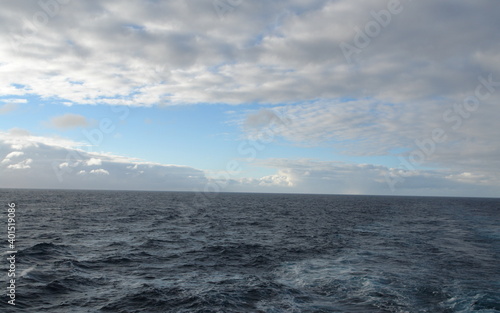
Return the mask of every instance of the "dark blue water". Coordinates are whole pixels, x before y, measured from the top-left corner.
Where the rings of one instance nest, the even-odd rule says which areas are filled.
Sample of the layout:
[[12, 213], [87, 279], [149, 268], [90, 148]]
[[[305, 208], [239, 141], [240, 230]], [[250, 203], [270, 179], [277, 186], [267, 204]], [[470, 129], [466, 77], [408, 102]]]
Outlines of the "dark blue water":
[[[1, 190], [0, 197], [4, 207], [0, 235], [6, 238], [7, 202], [17, 201], [16, 306], [7, 305], [7, 295], [1, 297], [0, 312], [330, 312], [500, 312], [500, 199], [437, 198], [349, 196], [254, 194], [219, 194], [202, 204], [194, 205], [194, 193], [56, 191]], [[6, 239], [0, 263], [2, 282], [7, 287]]]

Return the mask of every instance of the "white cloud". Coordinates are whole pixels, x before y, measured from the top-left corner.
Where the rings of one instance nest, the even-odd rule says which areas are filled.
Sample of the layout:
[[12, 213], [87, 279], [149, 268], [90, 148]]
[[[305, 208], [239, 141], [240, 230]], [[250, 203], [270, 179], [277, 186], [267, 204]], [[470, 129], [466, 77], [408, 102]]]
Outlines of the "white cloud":
[[12, 159], [15, 159], [20, 157], [24, 155], [24, 152], [20, 151], [15, 151], [8, 153], [2, 161], [1, 164], [7, 164], [12, 162]]
[[87, 166], [100, 166], [102, 163], [103, 162], [99, 159], [95, 158], [92, 158], [86, 162]]
[[[0, 188], [43, 188], [97, 189], [140, 190], [190, 190], [203, 187], [207, 180], [203, 171], [185, 166], [158, 164], [115, 155], [85, 151], [77, 148], [77, 143], [62, 139], [38, 137], [29, 135], [16, 137], [17, 143], [23, 147], [22, 155], [16, 151], [12, 151], [11, 137], [4, 133], [0, 133], [0, 154], [26, 158], [26, 160], [7, 163], [0, 163]], [[88, 170], [88, 165], [99, 166], [99, 168]], [[13, 170], [30, 169], [29, 171], [15, 171]]]
[[89, 123], [85, 117], [80, 115], [74, 114], [63, 114], [65, 115], [55, 117], [51, 119], [49, 125], [56, 128], [63, 129], [68, 129], [80, 127], [85, 127], [89, 125]]
[[13, 99], [2, 99], [1, 101], [8, 103], [17, 104], [22, 103], [26, 103], [28, 102], [27, 99], [15, 98], [11, 98]]
[[[380, 34], [370, 39], [369, 44], [353, 57], [354, 63], [348, 64], [340, 47], [343, 42], [353, 44], [356, 34], [355, 27], [362, 29], [374, 19], [371, 13], [386, 9], [388, 0], [365, 1], [354, 4], [349, 0], [334, 1], [320, 0], [306, 1], [246, 1], [220, 19], [211, 1], [136, 2], [132, 1], [81, 2], [75, 1], [59, 6], [56, 16], [38, 28], [28, 21], [42, 8], [35, 2], [31, 4], [6, 3], [2, 8], [0, 38], [6, 43], [0, 50], [4, 74], [0, 80], [1, 92], [5, 95], [37, 94], [45, 98], [56, 97], [70, 103], [119, 103], [133, 105], [173, 104], [214, 102], [245, 103], [258, 101], [266, 103], [295, 102], [320, 98], [370, 97], [385, 101], [410, 101], [440, 97], [455, 100], [482, 74], [499, 71], [500, 43], [496, 29], [500, 28], [498, 16], [500, 10], [494, 1], [472, 2], [463, 0], [450, 2], [420, 1], [401, 1], [402, 13], [392, 15], [390, 24], [381, 28]], [[24, 68], [30, 68], [30, 75], [25, 75]]]
[[[290, 192], [336, 194], [367, 194], [390, 195], [481, 196], [496, 197], [500, 186], [500, 180], [497, 175], [491, 174], [487, 177], [483, 175], [468, 173], [461, 173], [450, 170], [429, 170], [411, 171], [389, 168], [384, 166], [367, 164], [350, 164], [339, 162], [304, 159], [289, 160], [285, 159], [258, 160], [255, 165], [276, 169], [277, 173], [257, 179], [239, 179], [237, 185], [228, 186], [233, 191], [239, 188], [260, 192]], [[386, 178], [396, 174], [404, 179], [395, 185], [395, 190], [391, 190]]]
[[92, 170], [91, 169], [90, 174], [103, 175], [109, 175], [109, 172], [107, 170], [103, 169], [95, 169], [97, 170]]
[[24, 169], [29, 169], [31, 168], [30, 164], [34, 161], [31, 159], [27, 159], [18, 163], [9, 165], [6, 167], [9, 169], [21, 170]]
[[[275, 111], [280, 112], [280, 120], [287, 120], [286, 124], [272, 128], [272, 137], [281, 137], [302, 147], [330, 146], [335, 153], [358, 156], [393, 156], [394, 162], [401, 163], [401, 157], [408, 162], [415, 160], [420, 162], [412, 162], [413, 167], [427, 166], [444, 168], [458, 172], [471, 172], [488, 175], [497, 174], [500, 178], [500, 143], [497, 139], [499, 130], [497, 120], [500, 115], [500, 107], [488, 101], [481, 103], [478, 109], [473, 111], [455, 112], [455, 106], [438, 100], [395, 104], [384, 103], [373, 99], [333, 101], [320, 100], [307, 103], [274, 107]], [[247, 113], [247, 117], [242, 117], [239, 123], [250, 138], [255, 135], [255, 130], [247, 125], [261, 116], [261, 111]], [[436, 129], [440, 129], [442, 140], [437, 140], [435, 134]], [[459, 114], [467, 114], [465, 119]]]
[[88, 146], [88, 143], [78, 142], [64, 138], [58, 137], [50, 137], [36, 136], [31, 134], [26, 130], [18, 128], [13, 128], [6, 132], [0, 131], [0, 141], [6, 144], [9, 144], [11, 150], [22, 150], [31, 147], [37, 147], [41, 145], [46, 145], [55, 147], [60, 148], [69, 148], [74, 149], [78, 147], [83, 147]]
[[10, 159], [22, 156], [25, 154], [21, 151], [14, 151], [10, 153], [5, 156], [6, 159]]
[[258, 180], [258, 185], [261, 186], [271, 186], [269, 187], [278, 186], [293, 187], [294, 185], [294, 179], [291, 174], [286, 170], [280, 170], [277, 174], [273, 175], [264, 176]]
[[[0, 153], [25, 160], [0, 165], [0, 188], [47, 188], [149, 190], [196, 190], [278, 192], [370, 194], [393, 194], [386, 179], [395, 175], [405, 178], [396, 185], [394, 194], [405, 195], [496, 196], [500, 185], [500, 180], [494, 172], [486, 173], [474, 171], [467, 172], [452, 170], [421, 170], [411, 171], [370, 164], [349, 164], [341, 162], [321, 161], [310, 159], [267, 159], [254, 161], [253, 166], [266, 167], [277, 172], [259, 178], [231, 177], [227, 179], [215, 173], [215, 178], [207, 178], [205, 172], [186, 166], [158, 164], [109, 154], [87, 152], [73, 148], [63, 148], [58, 144], [51, 145], [52, 140], [42, 139], [34, 144], [32, 136], [21, 137], [33, 144], [21, 144], [25, 147], [22, 155], [11, 150], [11, 146], [6, 139], [0, 136]], [[88, 170], [88, 163], [97, 163], [91, 159], [101, 159], [100, 168]]]

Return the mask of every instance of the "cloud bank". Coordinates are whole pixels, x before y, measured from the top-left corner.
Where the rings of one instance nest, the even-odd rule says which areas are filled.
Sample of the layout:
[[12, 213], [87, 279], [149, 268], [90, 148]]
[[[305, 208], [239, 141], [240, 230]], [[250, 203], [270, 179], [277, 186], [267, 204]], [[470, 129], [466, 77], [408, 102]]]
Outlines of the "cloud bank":
[[[385, 0], [352, 2], [347, 0], [337, 1], [244, 1], [221, 14], [211, 1], [76, 1], [46, 0], [34, 6], [31, 2], [19, 1], [5, 3], [0, 14], [2, 26], [0, 37], [5, 44], [0, 49], [1, 65], [0, 93], [7, 95], [37, 94], [45, 98], [54, 97], [69, 103], [104, 103], [138, 105], [201, 103], [287, 103], [322, 98], [369, 97], [384, 101], [402, 102], [439, 97], [456, 101], [476, 83], [478, 75], [499, 72], [500, 42], [498, 36], [500, 9], [495, 1], [409, 1]], [[355, 52], [346, 54], [344, 45], [354, 46]]]
[[89, 152], [81, 149], [81, 143], [73, 142], [56, 138], [46, 138], [33, 136], [29, 134], [12, 131], [8, 133], [0, 133], [0, 188], [40, 188], [73, 189], [105, 189], [128, 190], [191, 190], [202, 187], [207, 180], [203, 172], [194, 168], [183, 166], [157, 164], [108, 154]]
[[[258, 159], [253, 162], [255, 166], [266, 167], [276, 169], [276, 173], [258, 178], [245, 178], [229, 175], [210, 175], [205, 171], [185, 166], [158, 164], [114, 155], [85, 151], [79, 148], [81, 143], [54, 138], [37, 137], [18, 130], [13, 130], [7, 133], [0, 133], [0, 188], [34, 188], [81, 189], [183, 191], [195, 191], [202, 195], [206, 192], [222, 192], [226, 191], [245, 192], [283, 192], [353, 194], [392, 194], [388, 188], [388, 179], [395, 174], [405, 178], [400, 182], [394, 194], [407, 195], [495, 196], [500, 182], [497, 178], [491, 176], [450, 170], [436, 170], [414, 171], [390, 168], [383, 166], [367, 164], [349, 164], [340, 162], [305, 159], [290, 160], [286, 159]], [[214, 196], [205, 196], [209, 199]]]

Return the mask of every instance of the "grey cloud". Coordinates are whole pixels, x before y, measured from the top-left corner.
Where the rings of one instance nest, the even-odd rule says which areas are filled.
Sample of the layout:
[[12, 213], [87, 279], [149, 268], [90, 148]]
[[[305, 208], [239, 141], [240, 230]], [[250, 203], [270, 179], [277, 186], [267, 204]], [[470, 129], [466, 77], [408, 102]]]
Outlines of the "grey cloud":
[[261, 131], [266, 128], [270, 129], [272, 128], [273, 130], [289, 123], [290, 123], [290, 118], [287, 116], [280, 116], [276, 110], [262, 109], [254, 113], [249, 113], [244, 120], [242, 125], [245, 130], [253, 132], [257, 132]]
[[[18, 137], [15, 147], [2, 135], [0, 139], [0, 158], [7, 161], [0, 162], [0, 188], [61, 188], [84, 189], [155, 190], [204, 190], [212, 183], [218, 183], [207, 176], [203, 171], [185, 166], [155, 164], [107, 154], [90, 153], [73, 148], [66, 142], [54, 142], [57, 140], [26, 135]], [[319, 161], [310, 159], [267, 159], [255, 161], [253, 165], [275, 169], [277, 173], [259, 178], [232, 178], [228, 181], [219, 182], [224, 187], [219, 191], [287, 192], [367, 194], [476, 196], [496, 196], [500, 183], [495, 173], [476, 173], [449, 169], [443, 170], [426, 170], [414, 171], [390, 168], [384, 166], [367, 164], [349, 164], [338, 162]], [[404, 178], [392, 191], [387, 180], [398, 176]]]
[[[421, 101], [394, 104], [381, 102], [374, 99], [330, 101], [321, 100], [303, 104], [275, 107], [283, 116], [291, 118], [287, 127], [273, 128], [273, 134], [301, 146], [330, 146], [334, 152], [347, 155], [368, 156], [384, 155], [393, 157], [395, 162], [400, 163], [399, 159], [418, 160], [418, 164], [414, 162], [412, 167], [426, 166], [443, 168], [458, 171], [500, 176], [500, 144], [498, 140], [498, 116], [500, 116], [500, 108], [492, 101], [480, 101], [477, 109], [470, 111], [464, 108], [463, 102], [449, 103], [438, 99], [431, 101]], [[259, 111], [248, 112], [247, 117], [240, 120], [243, 125], [250, 120], [258, 120], [263, 114]], [[441, 140], [436, 139], [435, 130], [443, 133], [438, 136]], [[252, 130], [247, 128], [242, 128], [251, 136]], [[459, 109], [455, 108], [460, 103]]]
[[[447, 137], [425, 161], [425, 165], [439, 166], [453, 172], [449, 177], [468, 177], [462, 173], [500, 177], [498, 126], [500, 92], [497, 88], [469, 118], [461, 118], [460, 127], [453, 106], [474, 93], [479, 76], [486, 77], [491, 74], [494, 81], [500, 81], [500, 6], [494, 0], [476, 1], [401, 1], [402, 12], [391, 16], [391, 21], [347, 62], [340, 46], [343, 42], [355, 45], [356, 29], [363, 29], [374, 20], [373, 13], [387, 8], [388, 1], [273, 1], [244, 1], [220, 19], [211, 1], [110, 1], [73, 1], [58, 6], [58, 12], [39, 27], [30, 26], [33, 16], [43, 11], [37, 2], [11, 1], [4, 4], [0, 13], [0, 39], [8, 44], [0, 46], [1, 68], [6, 75], [0, 75], [0, 92], [7, 96], [29, 94], [81, 104], [111, 103], [144, 106], [195, 103], [257, 103], [278, 105], [295, 117], [292, 127], [277, 129], [276, 133], [291, 141], [311, 145], [331, 144], [336, 150], [353, 155], [373, 155], [390, 154], [393, 149], [407, 149], [406, 157], [418, 148], [414, 141], [428, 139], [433, 129], [444, 128]], [[446, 122], [442, 116], [451, 109], [453, 117]], [[25, 142], [14, 143], [12, 139], [11, 147], [28, 147]], [[260, 122], [260, 117], [249, 118], [249, 126]], [[284, 181], [270, 176], [265, 182]], [[38, 161], [34, 157], [31, 166], [35, 167]], [[23, 84], [17, 89], [13, 84]]]
[[[339, 47], [342, 42], [354, 44], [356, 34], [355, 27], [362, 29], [373, 19], [371, 13], [386, 9], [388, 2], [380, 0], [353, 4], [347, 1], [244, 1], [221, 20], [210, 1], [148, 2], [133, 1], [73, 2], [60, 6], [58, 13], [31, 36], [23, 36], [23, 17], [29, 20], [42, 9], [35, 3], [7, 3], [1, 12], [6, 31], [0, 35], [6, 42], [16, 37], [22, 44], [16, 52], [7, 44], [0, 51], [11, 74], [2, 78], [4, 83], [21, 83], [30, 87], [32, 93], [47, 97], [57, 97], [78, 103], [98, 103], [117, 96], [135, 97], [137, 105], [198, 103], [209, 102], [246, 103], [256, 101], [264, 103], [296, 102], [320, 98], [371, 97], [384, 101], [410, 101], [440, 97], [454, 100], [476, 80], [479, 74], [498, 73], [499, 45], [499, 8], [494, 1], [469, 2], [465, 1], [401, 1], [402, 12], [391, 17], [391, 22], [358, 53], [354, 56], [355, 62], [348, 63]], [[30, 76], [13, 66], [14, 62], [26, 64], [30, 69]], [[164, 69], [157, 79], [151, 79], [148, 73], [160, 66]], [[81, 81], [78, 86], [70, 81]]]
[[[274, 189], [283, 192], [295, 192], [337, 194], [356, 194], [397, 195], [474, 196], [497, 197], [500, 180], [493, 175], [492, 180], [486, 180], [483, 176], [449, 170], [439, 170], [405, 171], [402, 181], [397, 184], [392, 191], [386, 179], [393, 177], [394, 172], [400, 172], [401, 170], [388, 168], [384, 166], [365, 164], [348, 164], [341, 162], [320, 161], [308, 159], [268, 159], [256, 161], [256, 165], [268, 167], [277, 169], [277, 174], [259, 179], [241, 181], [248, 186], [253, 186], [255, 191], [266, 191], [266, 187], [274, 185]], [[278, 188], [284, 184], [287, 188]]]
[[0, 108], [0, 115], [6, 114], [11, 112], [17, 109], [18, 105], [14, 103], [6, 103], [8, 104], [1, 105]]
[[63, 114], [65, 115], [58, 116], [51, 119], [49, 125], [56, 128], [63, 129], [68, 129], [80, 127], [85, 127], [89, 125], [89, 123], [85, 117], [81, 115], [73, 114]]
[[30, 143], [20, 144], [13, 149], [10, 143], [3, 136], [0, 140], [0, 158], [9, 161], [0, 163], [0, 188], [40, 188], [87, 189], [148, 190], [191, 190], [195, 188], [202, 189], [207, 180], [203, 171], [186, 166], [166, 165], [150, 163], [114, 156], [91, 153], [69, 147], [63, 147], [52, 144], [47, 139], [45, 143], [40, 140], [24, 138], [19, 140], [30, 140]]

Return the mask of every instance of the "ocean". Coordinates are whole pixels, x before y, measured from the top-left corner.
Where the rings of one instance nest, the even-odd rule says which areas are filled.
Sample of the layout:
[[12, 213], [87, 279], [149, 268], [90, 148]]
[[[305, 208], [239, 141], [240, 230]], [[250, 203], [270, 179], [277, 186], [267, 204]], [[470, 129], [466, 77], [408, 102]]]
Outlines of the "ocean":
[[[0, 303], [0, 312], [270, 312], [500, 312], [500, 199], [461, 198], [227, 193], [211, 194], [203, 202], [195, 201], [197, 194], [188, 192], [65, 191], [47, 190], [7, 190], [0, 190], [3, 211], [0, 235], [4, 238], [1, 250], [0, 273], [5, 292]], [[8, 242], [8, 205], [15, 202], [15, 258], [8, 259], [13, 254]], [[8, 274], [12, 268], [10, 260], [15, 260], [15, 306], [8, 303], [12, 296]]]

